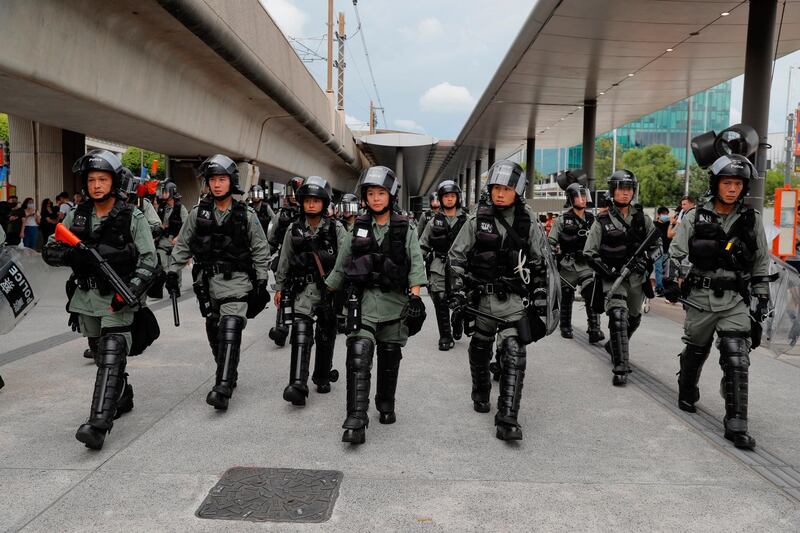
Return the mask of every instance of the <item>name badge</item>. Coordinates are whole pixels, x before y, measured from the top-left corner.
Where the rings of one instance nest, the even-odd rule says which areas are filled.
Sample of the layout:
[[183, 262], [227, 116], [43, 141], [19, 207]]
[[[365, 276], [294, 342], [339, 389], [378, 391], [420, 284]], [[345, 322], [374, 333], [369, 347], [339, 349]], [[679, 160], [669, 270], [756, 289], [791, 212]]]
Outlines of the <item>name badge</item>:
[[356, 236], [360, 238], [364, 238], [368, 236], [368, 230], [364, 228], [357, 229]]

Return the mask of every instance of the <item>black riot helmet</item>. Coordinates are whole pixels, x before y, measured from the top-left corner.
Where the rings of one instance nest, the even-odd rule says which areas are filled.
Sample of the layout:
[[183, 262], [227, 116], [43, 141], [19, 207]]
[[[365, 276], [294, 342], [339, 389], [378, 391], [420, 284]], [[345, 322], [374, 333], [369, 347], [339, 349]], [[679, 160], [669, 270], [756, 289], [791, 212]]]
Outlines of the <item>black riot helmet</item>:
[[230, 179], [230, 188], [227, 194], [220, 199], [224, 198], [232, 194], [242, 194], [245, 192], [240, 189], [239, 180], [239, 174], [238, 167], [232, 159], [222, 154], [216, 154], [206, 159], [200, 166], [200, 171], [205, 181], [206, 185], [209, 185], [209, 181], [212, 176], [219, 175], [227, 175]]
[[383, 166], [374, 166], [369, 168], [365, 171], [359, 188], [361, 200], [366, 203], [368, 187], [380, 187], [386, 190], [390, 196], [390, 201], [386, 209], [380, 213], [374, 212], [372, 214], [381, 214], [392, 208], [396, 204], [397, 195], [401, 186], [397, 177], [393, 171], [387, 167]]
[[285, 196], [289, 205], [297, 201], [297, 192], [302, 185], [304, 181], [302, 177], [295, 176], [289, 180], [285, 189]]
[[729, 154], [718, 158], [709, 168], [709, 186], [711, 194], [718, 199], [718, 186], [720, 179], [727, 177], [741, 179], [744, 185], [739, 200], [745, 197], [749, 189], [751, 180], [758, 178], [758, 173], [751, 161], [742, 155], [734, 154]]
[[250, 189], [248, 195], [249, 199], [253, 202], [262, 202], [265, 198], [265, 193], [263, 188], [259, 184], [254, 184]]
[[614, 192], [617, 188], [632, 188], [634, 197], [636, 195], [638, 187], [638, 181], [634, 173], [625, 169], [621, 169], [614, 172], [608, 179], [609, 196], [613, 202]]
[[308, 176], [296, 192], [296, 197], [301, 210], [304, 212], [303, 203], [304, 198], [309, 197], [320, 198], [323, 202], [323, 206], [321, 214], [325, 215], [331, 202], [332, 193], [330, 184], [324, 178], [317, 176]]
[[136, 196], [137, 187], [140, 181], [129, 168], [123, 166], [121, 171], [119, 191], [125, 193], [130, 198]]
[[498, 160], [488, 169], [487, 184], [490, 191], [492, 186], [497, 185], [503, 185], [514, 189], [517, 195], [517, 201], [521, 201], [524, 194], [527, 182], [524, 171], [520, 165], [508, 160]]
[[590, 201], [591, 197], [589, 190], [586, 186], [578, 183], [573, 183], [566, 187], [565, 191], [566, 197], [566, 207], [574, 207], [574, 200], [579, 197], [583, 197], [587, 200], [585, 205], [588, 205]]
[[160, 184], [158, 188], [158, 194], [159, 198], [163, 198], [163, 194], [166, 193], [170, 196], [167, 198], [180, 199], [181, 196], [178, 192], [177, 186], [175, 183], [167, 181]]
[[339, 201], [338, 209], [341, 216], [357, 216], [359, 211], [360, 204], [358, 198], [353, 193], [344, 193]]
[[[120, 189], [124, 167], [118, 157], [111, 152], [106, 150], [97, 149], [89, 152], [78, 159], [74, 164], [72, 168], [73, 173], [80, 176], [83, 189], [87, 192], [88, 174], [91, 170], [108, 172], [112, 177], [112, 193]], [[108, 196], [99, 200], [104, 201]]]
[[[431, 209], [437, 209], [441, 207], [441, 203], [438, 196], [436, 191], [434, 191], [429, 194], [429, 205]], [[433, 204], [435, 203], [436, 205]]]
[[456, 194], [456, 203], [454, 207], [457, 208], [461, 207], [462, 203], [462, 191], [458, 184], [453, 180], [444, 180], [439, 185], [436, 191], [436, 194], [442, 209], [444, 208], [443, 198], [445, 194], [452, 193]]

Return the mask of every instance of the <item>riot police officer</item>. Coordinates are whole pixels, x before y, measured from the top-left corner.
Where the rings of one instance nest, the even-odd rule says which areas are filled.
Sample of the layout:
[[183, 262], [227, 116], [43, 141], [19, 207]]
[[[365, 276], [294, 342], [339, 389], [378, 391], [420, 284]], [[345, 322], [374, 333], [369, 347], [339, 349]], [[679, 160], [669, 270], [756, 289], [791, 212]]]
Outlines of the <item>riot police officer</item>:
[[[68, 305], [69, 312], [76, 314], [84, 336], [98, 338], [95, 360], [98, 368], [89, 419], [77, 430], [76, 438], [92, 449], [101, 449], [106, 435], [112, 428], [115, 419], [133, 408], [133, 387], [127, 382], [126, 359], [132, 348], [132, 327], [136, 310], [119, 303], [109, 281], [87, 251], [56, 241], [52, 235], [43, 251], [43, 258], [50, 266], [70, 266], [73, 271], [72, 281], [76, 284]], [[79, 158], [72, 170], [80, 176], [87, 198], [66, 216], [63, 223], [88, 247], [99, 253], [128, 286], [130, 293], [138, 299], [142, 298], [157, 272], [156, 253], [149, 227], [141, 211], [128, 203], [120, 190], [123, 165], [113, 153], [103, 150], [94, 150]]]
[[353, 193], [346, 193], [342, 195], [337, 206], [338, 216], [341, 223], [348, 232], [352, 230], [360, 210], [360, 206], [358, 198]]
[[[683, 341], [686, 346], [680, 355], [679, 392], [679, 408], [694, 414], [699, 396], [698, 384], [701, 371], [710, 351], [715, 332], [723, 375], [721, 391], [725, 400], [724, 434], [736, 447], [750, 449], [755, 446], [755, 439], [748, 434], [747, 422], [749, 357], [752, 330], [749, 308], [751, 294], [757, 299], [756, 316], [766, 316], [769, 304], [769, 252], [760, 213], [743, 203], [752, 179], [758, 179], [758, 173], [748, 159], [740, 155], [725, 155], [716, 160], [709, 169], [711, 197], [701, 206], [688, 212], [678, 227], [670, 246], [670, 268], [665, 282], [664, 295], [669, 301], [676, 302], [683, 296], [687, 301]], [[681, 262], [687, 259], [691, 266], [687, 276], [681, 272]]]
[[250, 189], [248, 193], [248, 200], [250, 201], [250, 205], [256, 213], [263, 228], [269, 228], [270, 223], [274, 220], [275, 214], [268, 202], [265, 199], [265, 191], [260, 185], [254, 184]]
[[421, 237], [422, 233], [432, 218], [439, 212], [441, 203], [435, 191], [430, 193], [429, 198], [429, 209], [424, 211], [417, 225], [417, 232], [419, 237]]
[[650, 254], [660, 248], [660, 239], [654, 239], [645, 256], [636, 258], [636, 267], [630, 276], [622, 283], [614, 294], [607, 294], [622, 268], [632, 257], [654, 226], [651, 218], [644, 213], [640, 205], [632, 203], [638, 187], [636, 176], [630, 171], [624, 169], [613, 172], [608, 181], [611, 200], [608, 211], [600, 214], [590, 230], [584, 249], [584, 255], [602, 279], [605, 298], [604, 309], [609, 318], [610, 339], [604, 346], [612, 357], [613, 369], [612, 383], [616, 386], [625, 386], [629, 371], [629, 341], [641, 322], [641, 309], [646, 290], [651, 290], [648, 278], [652, 265]]
[[[121, 190], [126, 194], [129, 203], [137, 207], [144, 215], [151, 229], [151, 233], [155, 241], [160, 237], [162, 227], [158, 214], [152, 203], [144, 194], [144, 190], [142, 190], [142, 196], [139, 195], [140, 184], [141, 180], [135, 176], [129, 168], [123, 167], [121, 182]], [[140, 188], [144, 189], [144, 185]]]
[[442, 351], [449, 351], [454, 345], [454, 341], [461, 338], [463, 322], [457, 320], [451, 324], [450, 308], [446, 299], [452, 291], [451, 275], [447, 268], [447, 255], [450, 247], [467, 219], [466, 214], [460, 212], [462, 191], [454, 180], [444, 180], [439, 184], [436, 193], [440, 203], [440, 209], [429, 222], [422, 234], [420, 245], [424, 253], [431, 256], [429, 261], [428, 288], [435, 309], [440, 338], [438, 348]]
[[364, 443], [368, 417], [369, 396], [373, 355], [377, 345], [377, 377], [375, 405], [380, 414], [379, 423], [390, 424], [396, 422], [395, 397], [400, 361], [408, 336], [418, 331], [424, 318], [424, 304], [419, 296], [420, 287], [426, 283], [423, 260], [416, 233], [412, 230], [407, 217], [397, 214], [393, 208], [397, 201], [400, 184], [394, 172], [387, 167], [375, 166], [366, 171], [360, 185], [361, 200], [366, 203], [368, 213], [357, 217], [353, 230], [343, 242], [333, 271], [325, 282], [334, 290], [347, 289], [348, 298], [347, 381], [347, 414], [342, 441], [357, 444]]
[[192, 210], [182, 226], [174, 246], [167, 276], [166, 288], [171, 292], [179, 290], [179, 272], [192, 257], [195, 263], [193, 270], [194, 288], [202, 314], [205, 318], [207, 337], [217, 365], [215, 384], [205, 401], [217, 409], [226, 410], [237, 383], [242, 331], [248, 318], [252, 318], [263, 309], [269, 299], [267, 288], [268, 276], [268, 246], [264, 233], [255, 211], [230, 195], [244, 193], [240, 188], [238, 167], [228, 156], [218, 154], [210, 157], [201, 164], [200, 169], [211, 194], [202, 199]]
[[[472, 383], [472, 398], [474, 411], [486, 414], [491, 408], [490, 402], [491, 382], [489, 366], [496, 337], [501, 357], [500, 388], [495, 422], [497, 438], [503, 440], [521, 440], [522, 432], [518, 419], [526, 362], [526, 343], [532, 340], [520, 338], [520, 320], [527, 320], [525, 302], [529, 297], [527, 275], [544, 267], [543, 250], [548, 247], [546, 239], [532, 212], [523, 199], [526, 183], [524, 172], [518, 164], [500, 159], [489, 168], [487, 182], [490, 202], [479, 206], [476, 214], [470, 215], [450, 248], [448, 256], [453, 273], [464, 279], [462, 283], [473, 293], [473, 305], [481, 312], [496, 318], [478, 317], [468, 351]], [[462, 294], [457, 294], [455, 299], [466, 300]]]
[[[183, 224], [188, 218], [188, 212], [185, 206], [180, 202], [181, 196], [178, 191], [176, 184], [171, 182], [167, 182], [160, 185], [159, 198], [159, 203], [157, 211], [161, 229], [161, 233], [157, 241], [157, 250], [160, 264], [164, 270], [168, 270], [174, 245]], [[163, 298], [163, 280], [155, 285], [148, 295], [155, 298]]]
[[[332, 369], [335, 339], [337, 328], [333, 299], [325, 285], [325, 278], [332, 270], [340, 247], [346, 232], [339, 222], [327, 216], [327, 209], [331, 201], [331, 187], [325, 179], [317, 176], [309, 176], [297, 191], [297, 200], [302, 213], [300, 219], [289, 227], [282, 246], [281, 257], [276, 275], [275, 305], [282, 307], [285, 321], [292, 321], [290, 382], [283, 394], [284, 399], [294, 405], [305, 405], [308, 394], [307, 380], [312, 346], [316, 340], [315, 362], [312, 380], [319, 393], [328, 393], [331, 389], [330, 382], [338, 380], [338, 372]], [[313, 327], [316, 318], [316, 335]]]
[[[267, 237], [270, 246], [271, 260], [271, 270], [276, 273], [280, 259], [281, 248], [286, 232], [291, 224], [299, 219], [300, 213], [296, 198], [296, 192], [303, 183], [303, 179], [297, 176], [292, 178], [286, 186], [284, 198], [286, 203], [279, 209], [268, 228]], [[276, 325], [270, 329], [268, 336], [278, 346], [284, 346], [290, 329], [281, 322], [280, 310], [276, 316]]]
[[588, 188], [578, 183], [571, 183], [566, 189], [567, 210], [554, 222], [549, 235], [549, 242], [558, 249], [559, 265], [561, 285], [560, 328], [562, 338], [573, 339], [572, 320], [572, 308], [576, 290], [585, 295], [589, 342], [595, 343], [605, 339], [600, 327], [599, 314], [593, 310], [590, 304], [593, 291], [593, 272], [583, 256], [583, 250], [589, 230], [594, 222], [593, 213], [585, 211], [590, 198]]

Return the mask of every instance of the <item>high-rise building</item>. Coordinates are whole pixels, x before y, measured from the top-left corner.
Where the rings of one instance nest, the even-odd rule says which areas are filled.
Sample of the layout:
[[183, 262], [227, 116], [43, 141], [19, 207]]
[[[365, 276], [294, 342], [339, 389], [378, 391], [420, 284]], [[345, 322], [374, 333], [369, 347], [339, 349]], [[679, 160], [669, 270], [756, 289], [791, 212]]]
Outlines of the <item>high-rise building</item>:
[[[657, 144], [663, 144], [671, 147], [673, 153], [680, 162], [685, 162], [687, 143], [687, 130], [688, 98], [618, 128], [616, 134], [618, 144], [624, 153], [627, 149]], [[721, 131], [730, 125], [731, 82], [727, 81], [719, 85], [692, 96], [692, 116], [691, 137], [710, 130]], [[571, 168], [580, 168], [582, 160], [582, 145], [577, 145], [572, 147], [557, 149], [537, 149], [535, 157], [537, 171], [545, 175]], [[611, 138], [614, 132], [608, 132], [599, 137]]]

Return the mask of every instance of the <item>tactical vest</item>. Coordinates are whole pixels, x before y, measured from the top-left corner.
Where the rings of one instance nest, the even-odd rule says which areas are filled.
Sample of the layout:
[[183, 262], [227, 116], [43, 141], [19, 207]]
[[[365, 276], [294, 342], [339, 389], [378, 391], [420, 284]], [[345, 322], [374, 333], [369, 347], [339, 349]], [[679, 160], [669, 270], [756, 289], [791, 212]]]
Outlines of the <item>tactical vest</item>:
[[268, 228], [271, 221], [271, 218], [269, 214], [267, 204], [265, 201], [261, 201], [257, 210], [254, 206], [254, 210], [262, 226], [266, 230]]
[[351, 253], [344, 267], [344, 272], [348, 282], [360, 288], [379, 288], [385, 292], [396, 290], [402, 291], [408, 288], [408, 276], [410, 272], [410, 259], [406, 250], [406, 241], [409, 224], [408, 217], [392, 212], [390, 220], [389, 229], [380, 245], [377, 242], [372, 227], [373, 217], [368, 214], [358, 216], [352, 230]]
[[721, 217], [712, 211], [704, 208], [697, 208], [694, 227], [694, 233], [689, 240], [689, 260], [697, 269], [705, 271], [712, 271], [720, 268], [730, 271], [749, 271], [754, 263], [754, 254], [758, 247], [755, 227], [756, 221], [755, 211], [751, 208], [745, 206], [739, 213], [739, 217], [727, 233], [723, 230]]
[[[504, 216], [492, 205], [483, 205], [478, 208], [476, 219], [475, 243], [468, 257], [468, 271], [479, 280], [486, 283], [491, 283], [501, 277], [511, 278], [517, 276], [513, 271], [518, 262], [520, 248], [507, 234], [505, 238], [499, 233], [497, 225], [497, 217]], [[531, 219], [523, 204], [517, 203], [514, 207], [514, 220], [510, 227], [523, 241], [523, 252], [527, 257], [529, 246], [528, 240], [531, 224]]]
[[434, 215], [428, 240], [431, 247], [437, 254], [446, 256], [453, 242], [467, 219], [466, 215], [462, 214], [457, 217], [456, 223], [451, 226], [448, 223], [447, 216], [441, 212]]
[[602, 229], [599, 254], [604, 263], [613, 268], [621, 268], [630, 259], [646, 236], [645, 219], [644, 214], [640, 209], [634, 213], [629, 229], [624, 228], [620, 229], [613, 223], [609, 211], [598, 215], [598, 221]]
[[[183, 223], [181, 216], [181, 206], [180, 202], [176, 200], [172, 208], [169, 218], [167, 227], [163, 236], [176, 237], [179, 233]], [[160, 203], [158, 210], [158, 215], [162, 223], [168, 222], [164, 220], [166, 210], [168, 206], [166, 203]]]
[[188, 244], [197, 264], [202, 267], [209, 267], [218, 266], [232, 272], [236, 271], [251, 273], [253, 269], [252, 255], [250, 248], [247, 214], [247, 207], [242, 203], [236, 200], [232, 201], [229, 215], [221, 225], [217, 224], [214, 213], [214, 202], [210, 199], [202, 199], [197, 207], [196, 228], [195, 234]]
[[288, 276], [298, 288], [304, 287], [311, 281], [320, 284], [325, 281], [321, 276], [314, 256], [316, 252], [326, 276], [333, 270], [337, 257], [338, 247], [335, 221], [323, 218], [320, 223], [325, 227], [319, 227], [315, 235], [299, 221], [291, 225], [289, 232], [292, 245], [293, 255], [289, 259], [290, 270]]
[[[96, 250], [105, 259], [118, 275], [128, 282], [133, 278], [139, 255], [130, 228], [134, 207], [118, 198], [109, 214], [104, 218], [96, 229], [92, 230], [92, 213], [94, 204], [90, 201], [83, 201], [76, 209], [70, 230], [86, 245]], [[113, 290], [108, 282], [95, 267], [82, 261], [73, 267], [79, 287], [83, 289], [97, 288], [103, 294], [110, 294]]]
[[284, 207], [279, 210], [277, 218], [277, 225], [273, 240], [269, 242], [274, 248], [282, 245], [286, 233], [291, 224], [299, 219], [299, 209], [288, 207]]
[[562, 224], [558, 234], [558, 239], [560, 251], [562, 255], [569, 255], [583, 250], [587, 237], [589, 229], [594, 221], [594, 216], [589, 212], [584, 212], [585, 220], [578, 217], [573, 210], [569, 210], [562, 215]]

